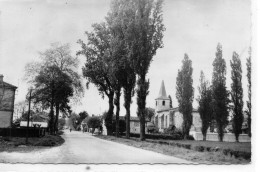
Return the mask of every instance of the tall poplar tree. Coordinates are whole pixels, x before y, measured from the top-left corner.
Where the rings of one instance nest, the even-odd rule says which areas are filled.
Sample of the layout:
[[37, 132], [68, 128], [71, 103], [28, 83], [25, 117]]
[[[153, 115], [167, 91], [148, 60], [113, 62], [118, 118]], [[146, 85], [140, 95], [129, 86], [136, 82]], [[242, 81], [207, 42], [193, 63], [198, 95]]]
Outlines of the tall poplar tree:
[[228, 97], [228, 92], [226, 86], [226, 63], [223, 57], [222, 56], [222, 46], [218, 43], [217, 48], [216, 56], [213, 62], [213, 70], [212, 85], [213, 93], [212, 91], [213, 100], [212, 105], [213, 103], [213, 113], [215, 121], [216, 121], [218, 134], [219, 138], [219, 141], [223, 142], [224, 130], [225, 128], [228, 123], [228, 114], [229, 116], [228, 109], [229, 100]]
[[173, 108], [172, 103], [172, 99], [170, 95], [168, 95], [168, 97], [170, 100], [170, 108]]
[[198, 87], [199, 93], [198, 99], [197, 100], [199, 105], [198, 110], [199, 113], [202, 121], [202, 124], [201, 131], [203, 135], [203, 140], [205, 141], [206, 139], [207, 131], [211, 123], [212, 117], [212, 92], [211, 87], [209, 83], [205, 78], [203, 71], [201, 71], [200, 78], [200, 86]]
[[137, 114], [140, 120], [140, 140], [145, 140], [145, 120], [146, 98], [149, 92], [149, 81], [146, 77], [152, 60], [155, 55], [158, 48], [162, 48], [163, 46], [162, 40], [163, 36], [163, 32], [165, 29], [163, 22], [162, 11], [162, 0], [116, 0], [114, 1], [119, 8], [119, 14], [117, 19], [120, 19], [119, 25], [122, 29], [127, 50], [127, 57], [131, 65], [131, 67], [137, 76], [137, 106], [138, 104]]
[[242, 132], [243, 116], [243, 97], [242, 78], [242, 74], [241, 61], [238, 54], [235, 52], [233, 52], [233, 56], [231, 62], [230, 60], [231, 70], [231, 77], [232, 81], [231, 86], [231, 100], [233, 105], [232, 109], [233, 117], [233, 125], [232, 123], [234, 133], [236, 138], [237, 143], [239, 140], [239, 134], [243, 133]]
[[185, 140], [189, 136], [189, 132], [192, 124], [192, 111], [193, 109], [192, 104], [194, 96], [194, 92], [192, 74], [193, 73], [192, 62], [189, 58], [187, 54], [185, 54], [182, 63], [182, 69], [178, 70], [178, 74], [176, 82], [176, 97], [178, 101], [179, 105], [179, 110], [183, 115], [183, 119], [182, 130]]
[[247, 108], [246, 112], [248, 117], [248, 134], [251, 138], [251, 47], [249, 50], [249, 57], [247, 58], [247, 62], [246, 64], [247, 68], [247, 72], [248, 88], [248, 95]]

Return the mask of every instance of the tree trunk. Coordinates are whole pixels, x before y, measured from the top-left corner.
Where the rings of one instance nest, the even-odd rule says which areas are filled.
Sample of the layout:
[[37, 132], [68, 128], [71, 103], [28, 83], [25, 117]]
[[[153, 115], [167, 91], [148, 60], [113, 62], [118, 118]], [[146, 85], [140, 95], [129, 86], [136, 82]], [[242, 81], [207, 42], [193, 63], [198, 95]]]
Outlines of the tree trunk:
[[54, 84], [52, 80], [52, 87], [51, 100], [50, 113], [50, 117], [49, 124], [50, 134], [53, 135], [54, 129]]
[[126, 121], [126, 138], [129, 139], [130, 137], [130, 107], [132, 94], [131, 96], [131, 90], [128, 89], [130, 88], [125, 88], [125, 95], [124, 93], [125, 99], [125, 104], [124, 104], [126, 111], [126, 119], [125, 117]]
[[224, 136], [222, 126], [219, 126], [218, 129], [218, 133], [219, 141], [222, 142], [223, 142], [223, 134]]
[[56, 103], [56, 116], [54, 125], [55, 129], [55, 133], [57, 134], [58, 130], [58, 125], [59, 111], [59, 103]]
[[145, 79], [145, 75], [144, 75], [140, 77], [138, 83], [137, 81], [138, 86], [137, 93], [138, 101], [137, 99], [138, 109], [138, 114], [140, 121], [140, 140], [143, 141], [145, 140], [145, 115], [146, 99], [147, 93], [149, 86], [149, 81], [148, 83]]
[[107, 129], [107, 133], [108, 135], [112, 135], [113, 134], [112, 127], [113, 129], [112, 125], [112, 121], [113, 115], [114, 106], [113, 102], [114, 92], [111, 92], [109, 96], [108, 95], [109, 101], [109, 109], [107, 113], [106, 119], [105, 120], [105, 124]]
[[115, 102], [116, 108], [116, 137], [119, 137], [119, 120], [120, 106], [120, 97], [121, 91], [120, 93], [121, 89], [121, 87], [118, 91], [117, 89]]
[[203, 141], [206, 141], [206, 134], [203, 134]]
[[50, 115], [49, 126], [49, 131], [52, 136], [53, 134], [54, 129], [53, 131], [54, 126], [53, 128], [54, 120], [54, 103], [52, 102], [51, 101], [50, 113], [49, 117]]

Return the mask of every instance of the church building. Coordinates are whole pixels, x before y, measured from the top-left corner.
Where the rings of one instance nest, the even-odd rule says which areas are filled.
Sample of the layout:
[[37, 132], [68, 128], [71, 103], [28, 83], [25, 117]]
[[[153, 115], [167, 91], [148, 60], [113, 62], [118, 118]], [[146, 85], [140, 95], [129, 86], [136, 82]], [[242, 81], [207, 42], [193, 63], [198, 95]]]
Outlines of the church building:
[[[179, 111], [178, 107], [170, 107], [170, 100], [167, 95], [166, 92], [165, 88], [164, 81], [162, 81], [161, 86], [158, 97], [155, 100], [155, 114], [153, 118], [153, 122], [160, 132], [162, 132], [171, 125], [173, 125], [178, 129], [182, 129], [183, 117], [183, 116]], [[197, 110], [193, 109], [192, 116], [193, 116], [193, 120], [192, 124], [191, 129], [190, 131], [201, 132], [201, 128], [202, 124], [201, 123], [201, 119], [199, 114]]]

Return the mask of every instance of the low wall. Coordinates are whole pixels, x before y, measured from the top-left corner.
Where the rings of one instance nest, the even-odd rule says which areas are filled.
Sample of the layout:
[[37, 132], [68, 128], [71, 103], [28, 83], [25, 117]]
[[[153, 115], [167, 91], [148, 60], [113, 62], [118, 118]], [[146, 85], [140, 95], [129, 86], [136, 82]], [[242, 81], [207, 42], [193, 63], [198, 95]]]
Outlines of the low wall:
[[[234, 142], [236, 141], [235, 136], [233, 133], [225, 133], [223, 139], [223, 141], [228, 142]], [[206, 140], [209, 141], [218, 141], [218, 133], [207, 133]], [[246, 134], [240, 134], [239, 137], [239, 142], [251, 142], [251, 138]], [[191, 135], [193, 136], [195, 140], [203, 140], [203, 136], [201, 132], [190, 132], [190, 136]]]

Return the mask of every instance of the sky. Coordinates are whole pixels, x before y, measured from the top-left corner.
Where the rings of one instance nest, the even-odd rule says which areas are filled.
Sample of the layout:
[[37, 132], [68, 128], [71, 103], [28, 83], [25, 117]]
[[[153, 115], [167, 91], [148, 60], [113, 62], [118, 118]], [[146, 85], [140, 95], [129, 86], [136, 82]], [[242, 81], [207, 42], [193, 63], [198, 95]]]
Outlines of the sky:
[[[198, 87], [199, 83], [200, 71], [203, 70], [207, 79], [211, 81], [213, 69], [212, 65], [215, 55], [217, 44], [221, 42], [223, 49], [223, 56], [226, 61], [227, 69], [227, 88], [230, 89], [231, 79], [231, 72], [230, 61], [235, 50], [240, 56], [242, 64], [243, 77], [244, 101], [247, 100], [246, 60], [251, 41], [251, 5], [250, 1], [242, 0], [216, 0], [212, 1], [204, 0], [165, 0], [163, 7], [163, 16], [166, 29], [163, 40], [164, 47], [158, 50], [152, 61], [147, 77], [150, 81], [149, 95], [147, 97], [147, 107], [155, 107], [155, 99], [158, 95], [162, 80], [164, 80], [167, 94], [173, 98], [173, 106], [177, 107], [178, 105], [175, 94], [176, 80], [178, 69], [181, 69], [184, 54], [187, 53], [192, 62], [194, 95], [193, 107], [197, 108]], [[23, 80], [25, 73], [24, 68], [27, 63], [39, 60], [39, 53], [49, 48], [51, 43], [57, 42], [70, 44], [72, 52], [74, 56], [81, 47], [77, 43], [78, 39], [86, 40], [85, 31], [92, 31], [91, 24], [96, 23], [103, 22], [106, 15], [110, 7], [110, 0], [58, 0], [54, 1], [42, 0], [22, 0], [18, 1], [4, 0], [0, 2], [0, 74], [4, 74], [4, 81], [14, 85], [18, 86], [15, 102], [23, 101], [28, 90], [29, 85]], [[85, 86], [85, 81], [83, 78], [85, 93], [80, 104], [71, 106], [76, 113], [85, 110], [90, 114], [101, 114], [108, 109], [108, 98], [102, 99], [94, 85], [90, 85], [88, 90]], [[134, 96], [131, 108], [131, 115], [136, 117], [136, 96]], [[77, 70], [81, 73], [81, 69], [85, 61], [85, 57], [79, 56], [80, 62], [80, 68]], [[120, 115], [125, 115], [125, 110], [122, 106]], [[123, 97], [121, 103], [123, 105]]]

